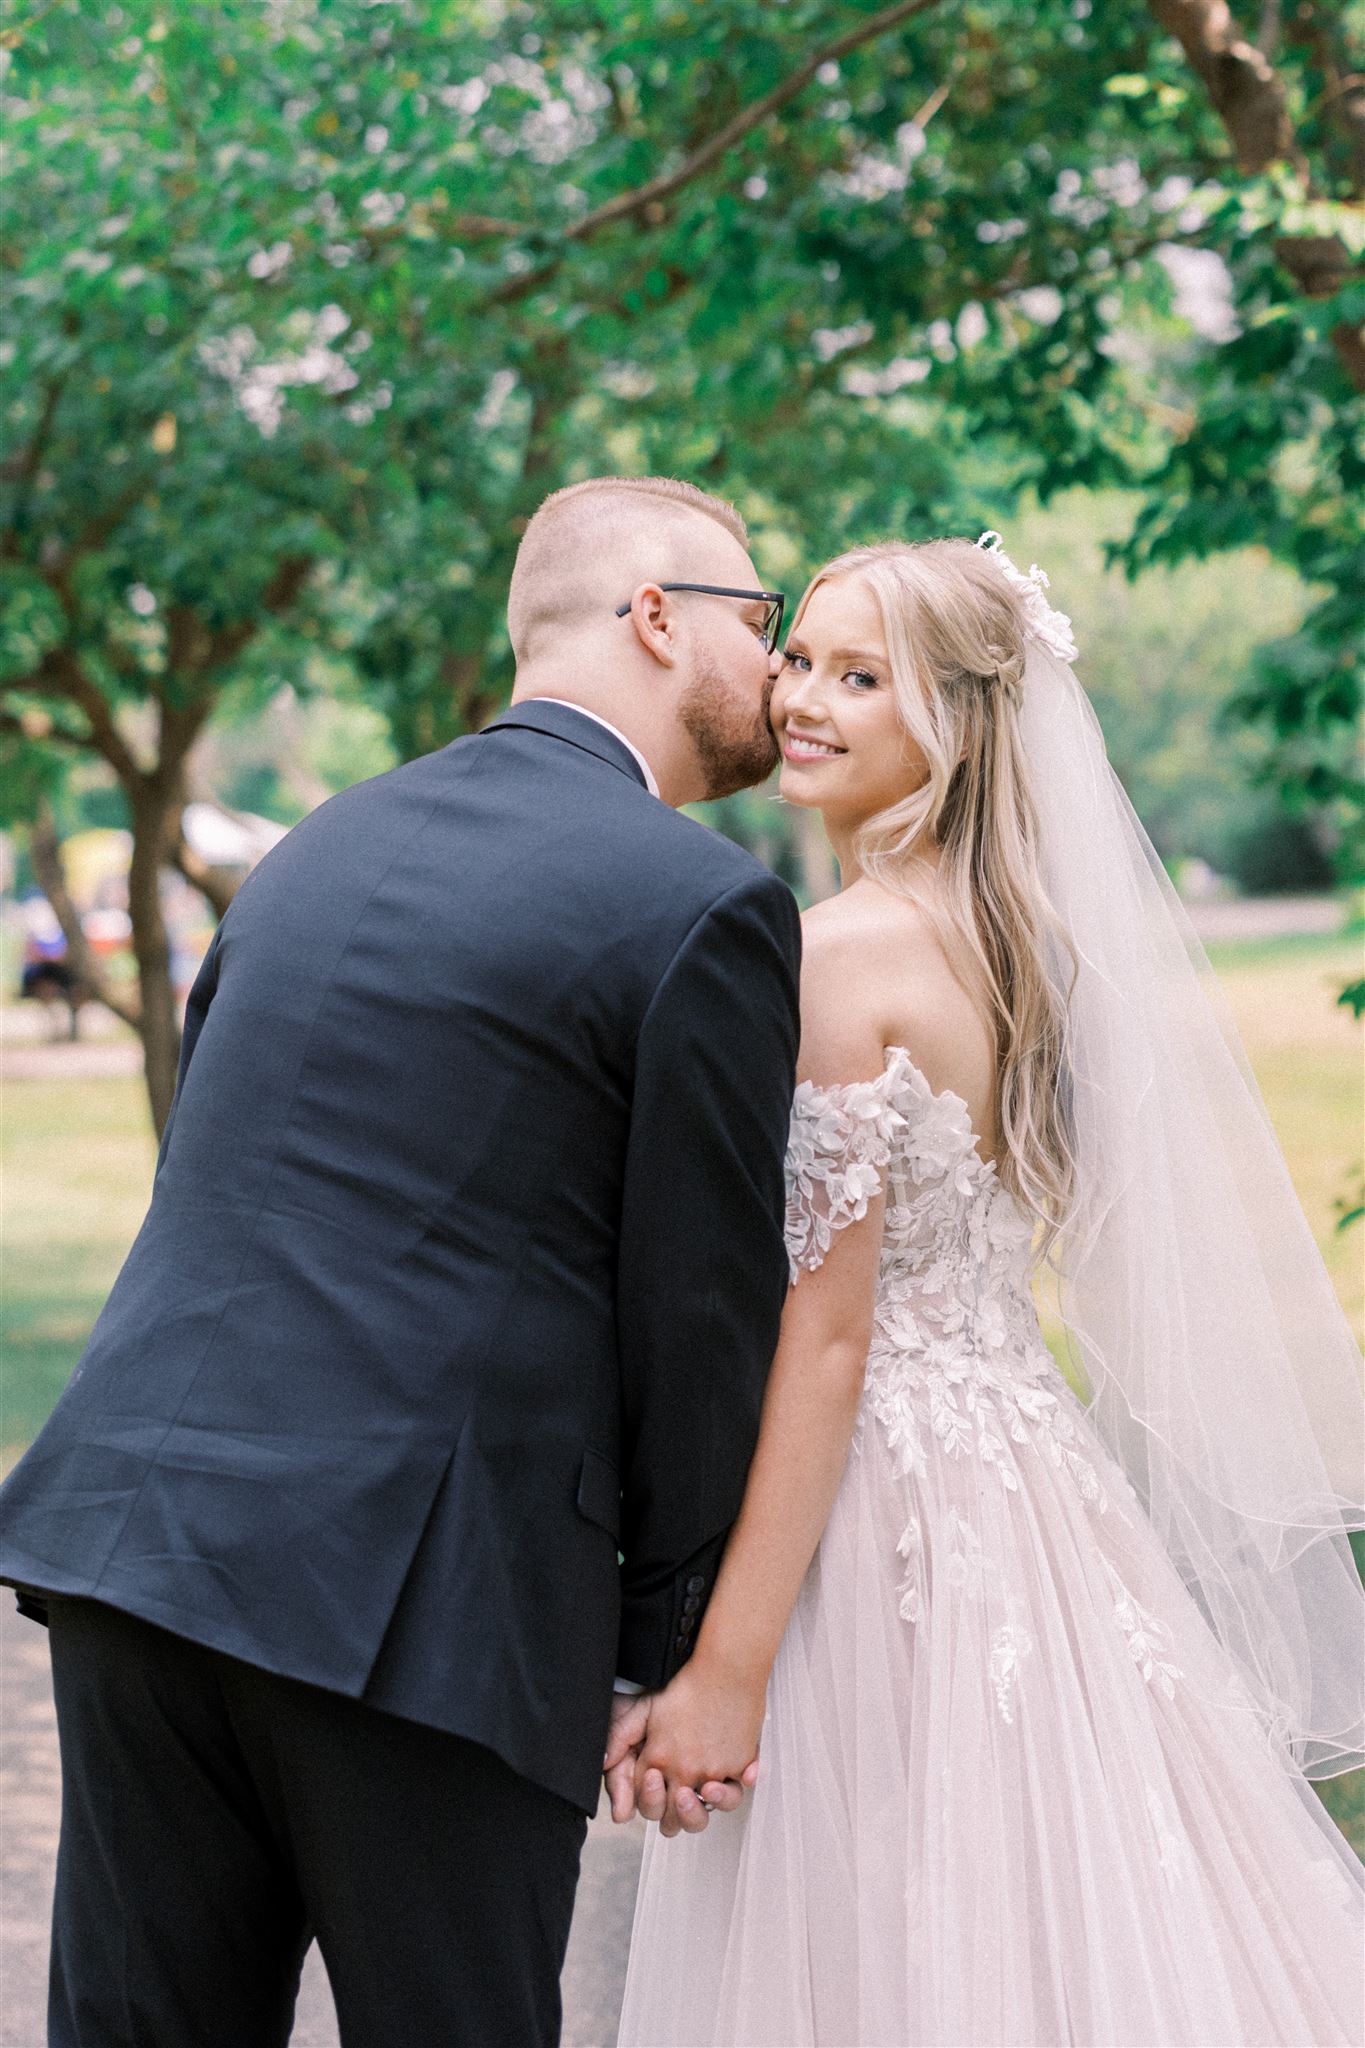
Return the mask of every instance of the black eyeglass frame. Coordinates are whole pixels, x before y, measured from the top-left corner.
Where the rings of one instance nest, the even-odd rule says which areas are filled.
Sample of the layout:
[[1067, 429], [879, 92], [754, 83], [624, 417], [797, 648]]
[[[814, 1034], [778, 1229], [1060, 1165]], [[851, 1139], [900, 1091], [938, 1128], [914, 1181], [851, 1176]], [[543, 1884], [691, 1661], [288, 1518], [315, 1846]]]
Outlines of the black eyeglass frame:
[[[766, 602], [770, 609], [764, 621], [762, 637], [767, 650], [770, 654], [778, 646], [785, 607], [785, 593], [762, 590], [750, 590], [688, 582], [670, 582], [657, 586], [665, 592], [691, 592]], [[624, 618], [632, 608], [629, 600], [615, 608], [615, 617]]]

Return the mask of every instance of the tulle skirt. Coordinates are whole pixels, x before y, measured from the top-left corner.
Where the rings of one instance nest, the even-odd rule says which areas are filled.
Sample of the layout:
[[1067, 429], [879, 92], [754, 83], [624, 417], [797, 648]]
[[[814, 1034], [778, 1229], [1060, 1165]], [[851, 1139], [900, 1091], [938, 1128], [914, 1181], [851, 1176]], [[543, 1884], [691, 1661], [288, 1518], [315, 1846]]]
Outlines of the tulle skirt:
[[864, 1412], [832, 1515], [770, 1678], [758, 1784], [737, 1815], [715, 1817], [704, 1835], [646, 1841], [621, 2029], [620, 2048], [803, 2048], [1060, 2048], [1262, 2048], [1310, 2048], [1365, 2040], [1365, 1874], [1310, 1788], [1262, 1731], [1230, 1665], [1075, 1398], [1059, 1382], [1074, 1425], [1068, 1450], [1010, 1441], [997, 1463], [939, 1441], [908, 1471], [873, 1414]]

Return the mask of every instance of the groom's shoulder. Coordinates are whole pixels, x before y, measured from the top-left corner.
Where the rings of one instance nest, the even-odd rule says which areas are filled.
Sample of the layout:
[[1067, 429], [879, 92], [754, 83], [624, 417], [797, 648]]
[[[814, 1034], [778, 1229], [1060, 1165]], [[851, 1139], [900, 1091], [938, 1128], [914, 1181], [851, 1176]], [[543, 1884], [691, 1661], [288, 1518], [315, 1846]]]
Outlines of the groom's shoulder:
[[524, 789], [514, 780], [494, 804], [468, 800], [496, 758], [484, 751], [481, 735], [468, 735], [333, 795], [292, 830], [262, 865], [305, 864], [338, 879], [332, 863], [346, 850], [345, 866], [372, 860], [376, 844], [392, 845], [417, 818], [439, 819], [436, 837], [473, 835], [496, 862], [501, 835], [522, 835], [542, 860], [542, 894], [607, 896], [620, 912], [650, 926], [686, 929], [727, 898], [736, 896], [770, 922], [796, 925], [796, 903], [785, 883], [745, 848], [695, 817], [674, 809], [627, 775], [611, 769], [585, 780], [565, 774], [562, 786], [548, 793], [542, 781]]
[[681, 911], [685, 905], [693, 916], [735, 894], [767, 906], [795, 910], [795, 901], [785, 883], [743, 846], [706, 824], [655, 799], [646, 806], [633, 807], [631, 837], [635, 842], [635, 855], [662, 871]]

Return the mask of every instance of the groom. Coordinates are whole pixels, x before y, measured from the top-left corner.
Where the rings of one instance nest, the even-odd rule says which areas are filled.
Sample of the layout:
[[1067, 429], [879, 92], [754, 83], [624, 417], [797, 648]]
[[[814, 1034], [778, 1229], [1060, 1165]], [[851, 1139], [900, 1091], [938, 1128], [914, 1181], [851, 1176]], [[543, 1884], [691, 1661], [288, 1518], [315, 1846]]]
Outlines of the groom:
[[596, 1807], [613, 1676], [654, 1689], [687, 1657], [741, 1494], [785, 1288], [782, 1163], [796, 1052], [799, 927], [790, 893], [746, 854], [676, 809], [762, 780], [776, 760], [767, 718], [776, 624], [732, 508], [678, 482], [598, 479], [550, 497], [527, 527], [511, 583], [508, 623], [518, 665], [512, 709], [486, 730], [337, 797], [299, 825], [247, 880], [219, 928], [189, 1000], [181, 1072], [147, 1218], [64, 1396], [5, 1489], [0, 1574], [49, 1628], [65, 1784], [53, 1932], [50, 2041], [58, 2048], [262, 2048], [287, 2041], [302, 1957], [317, 1937], [348, 2048], [527, 2048], [559, 2038], [559, 1981], [587, 1815]]

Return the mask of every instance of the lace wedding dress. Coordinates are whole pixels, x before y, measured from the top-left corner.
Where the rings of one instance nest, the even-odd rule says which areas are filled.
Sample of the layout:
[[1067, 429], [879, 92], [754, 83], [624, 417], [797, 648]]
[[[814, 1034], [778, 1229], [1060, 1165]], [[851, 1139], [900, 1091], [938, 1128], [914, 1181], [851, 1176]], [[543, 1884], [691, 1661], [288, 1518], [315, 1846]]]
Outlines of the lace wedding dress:
[[1265, 1733], [1243, 1684], [1042, 1340], [1028, 1285], [1030, 1225], [978, 1150], [963, 1101], [931, 1090], [904, 1050], [892, 1049], [878, 1081], [797, 1092], [789, 1154], [788, 1240], [794, 1276], [818, 1266], [832, 1239], [886, 1183], [887, 1203], [873, 1342], [848, 1468], [770, 1677], [758, 1784], [737, 1815], [716, 1817], [703, 1835], [647, 1839], [620, 2036], [621, 2047], [860, 2048], [1102, 2048], [1298, 2048], [1363, 2039], [1362, 1870], [1307, 1784]]

